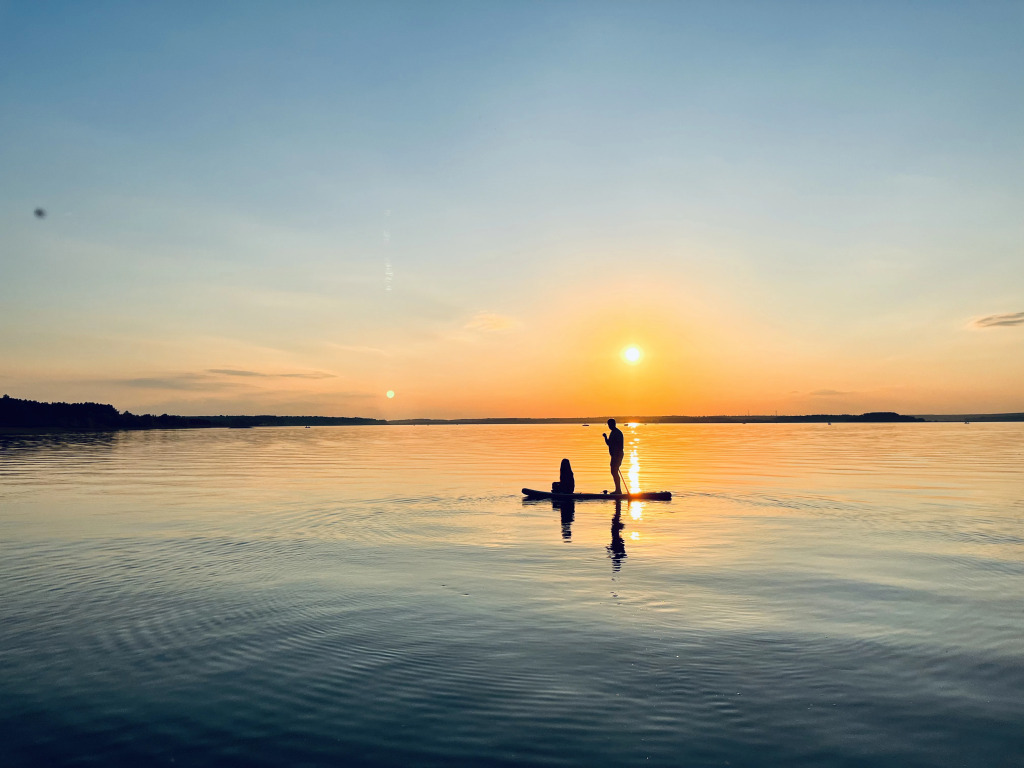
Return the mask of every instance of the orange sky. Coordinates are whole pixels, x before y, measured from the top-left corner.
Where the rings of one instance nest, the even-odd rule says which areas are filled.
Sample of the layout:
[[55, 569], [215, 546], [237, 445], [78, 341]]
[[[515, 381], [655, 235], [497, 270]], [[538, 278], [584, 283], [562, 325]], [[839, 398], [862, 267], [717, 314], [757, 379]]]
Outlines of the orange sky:
[[[569, 416], [897, 411], [910, 413], [1024, 411], [1024, 158], [1024, 62], [1019, 13], [917, 6], [911, 15], [880, 6], [834, 5], [809, 13], [785, 6], [750, 6], [743, 29], [723, 4], [509, 4], [423, 10], [435, 20], [367, 4], [356, 17], [337, 7], [255, 10], [241, 31], [232, 11], [210, 8], [199, 40], [188, 11], [132, 10], [11, 6], [0, 29], [9, 76], [0, 80], [0, 228], [0, 393], [39, 400], [108, 402], [133, 412], [318, 414], [387, 417]], [[644, 349], [642, 362], [630, 367], [619, 355], [631, 343]], [[275, 34], [285, 20], [294, 38]]]

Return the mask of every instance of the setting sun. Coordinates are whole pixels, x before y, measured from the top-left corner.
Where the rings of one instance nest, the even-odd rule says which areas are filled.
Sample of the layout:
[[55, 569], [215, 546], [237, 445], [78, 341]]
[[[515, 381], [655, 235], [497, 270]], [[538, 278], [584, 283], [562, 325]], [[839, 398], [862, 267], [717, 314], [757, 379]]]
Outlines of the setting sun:
[[623, 351], [623, 356], [626, 361], [632, 364], [638, 363], [642, 356], [642, 350], [635, 346], [630, 346]]

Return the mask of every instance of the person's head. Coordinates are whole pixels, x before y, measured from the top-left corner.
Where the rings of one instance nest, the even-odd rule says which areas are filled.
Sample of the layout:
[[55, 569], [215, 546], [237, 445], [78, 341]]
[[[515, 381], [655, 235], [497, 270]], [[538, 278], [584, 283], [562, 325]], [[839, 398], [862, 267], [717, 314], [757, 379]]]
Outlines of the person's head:
[[614, 429], [616, 425], [616, 422], [614, 418], [610, 418], [607, 422], [608, 427]]
[[560, 472], [564, 473], [567, 472], [571, 472], [571, 468], [570, 461], [566, 458], [562, 458], [560, 466]]

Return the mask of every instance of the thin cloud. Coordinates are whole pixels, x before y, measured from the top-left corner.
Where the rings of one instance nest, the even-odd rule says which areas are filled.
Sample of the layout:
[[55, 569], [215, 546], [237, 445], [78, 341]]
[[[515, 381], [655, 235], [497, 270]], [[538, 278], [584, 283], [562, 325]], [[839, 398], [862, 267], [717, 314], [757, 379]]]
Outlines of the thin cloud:
[[487, 312], [479, 312], [470, 319], [464, 327], [467, 330], [473, 330], [487, 332], [501, 331], [508, 330], [519, 327], [521, 324], [517, 319], [499, 314]]
[[208, 369], [208, 373], [227, 376], [242, 377], [273, 378], [285, 378], [318, 379], [335, 378], [336, 375], [322, 372], [294, 373], [273, 374], [247, 370], [235, 369]]
[[813, 396], [837, 396], [851, 394], [850, 392], [831, 389], [820, 389], [808, 393]]
[[969, 327], [979, 328], [1019, 326], [1024, 325], [1024, 312], [1013, 313], [995, 314], [974, 320]]
[[214, 388], [222, 388], [226, 385], [213, 382], [208, 376], [196, 374], [183, 374], [179, 375], [156, 377], [144, 377], [110, 380], [111, 384], [136, 388], [174, 390], [204, 390]]
[[210, 373], [229, 376], [248, 377], [261, 377], [265, 375], [254, 371], [231, 369], [208, 369], [209, 374]]
[[[208, 369], [200, 373], [184, 373], [161, 376], [143, 377], [110, 380], [108, 384], [144, 389], [193, 391], [207, 390], [211, 391], [231, 389], [246, 386], [240, 381], [231, 381], [231, 379], [280, 379], [291, 378], [320, 380], [337, 377], [333, 374], [318, 372], [272, 374], [240, 369]], [[223, 377], [230, 377], [227, 381]]]

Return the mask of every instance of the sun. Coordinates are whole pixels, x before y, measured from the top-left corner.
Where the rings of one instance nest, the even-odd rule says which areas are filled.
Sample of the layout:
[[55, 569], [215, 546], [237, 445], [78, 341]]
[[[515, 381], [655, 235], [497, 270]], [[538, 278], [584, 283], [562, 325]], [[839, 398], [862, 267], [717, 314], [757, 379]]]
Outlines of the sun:
[[641, 360], [643, 353], [639, 347], [635, 346], [628, 346], [622, 353], [623, 358], [630, 364], [636, 364]]

